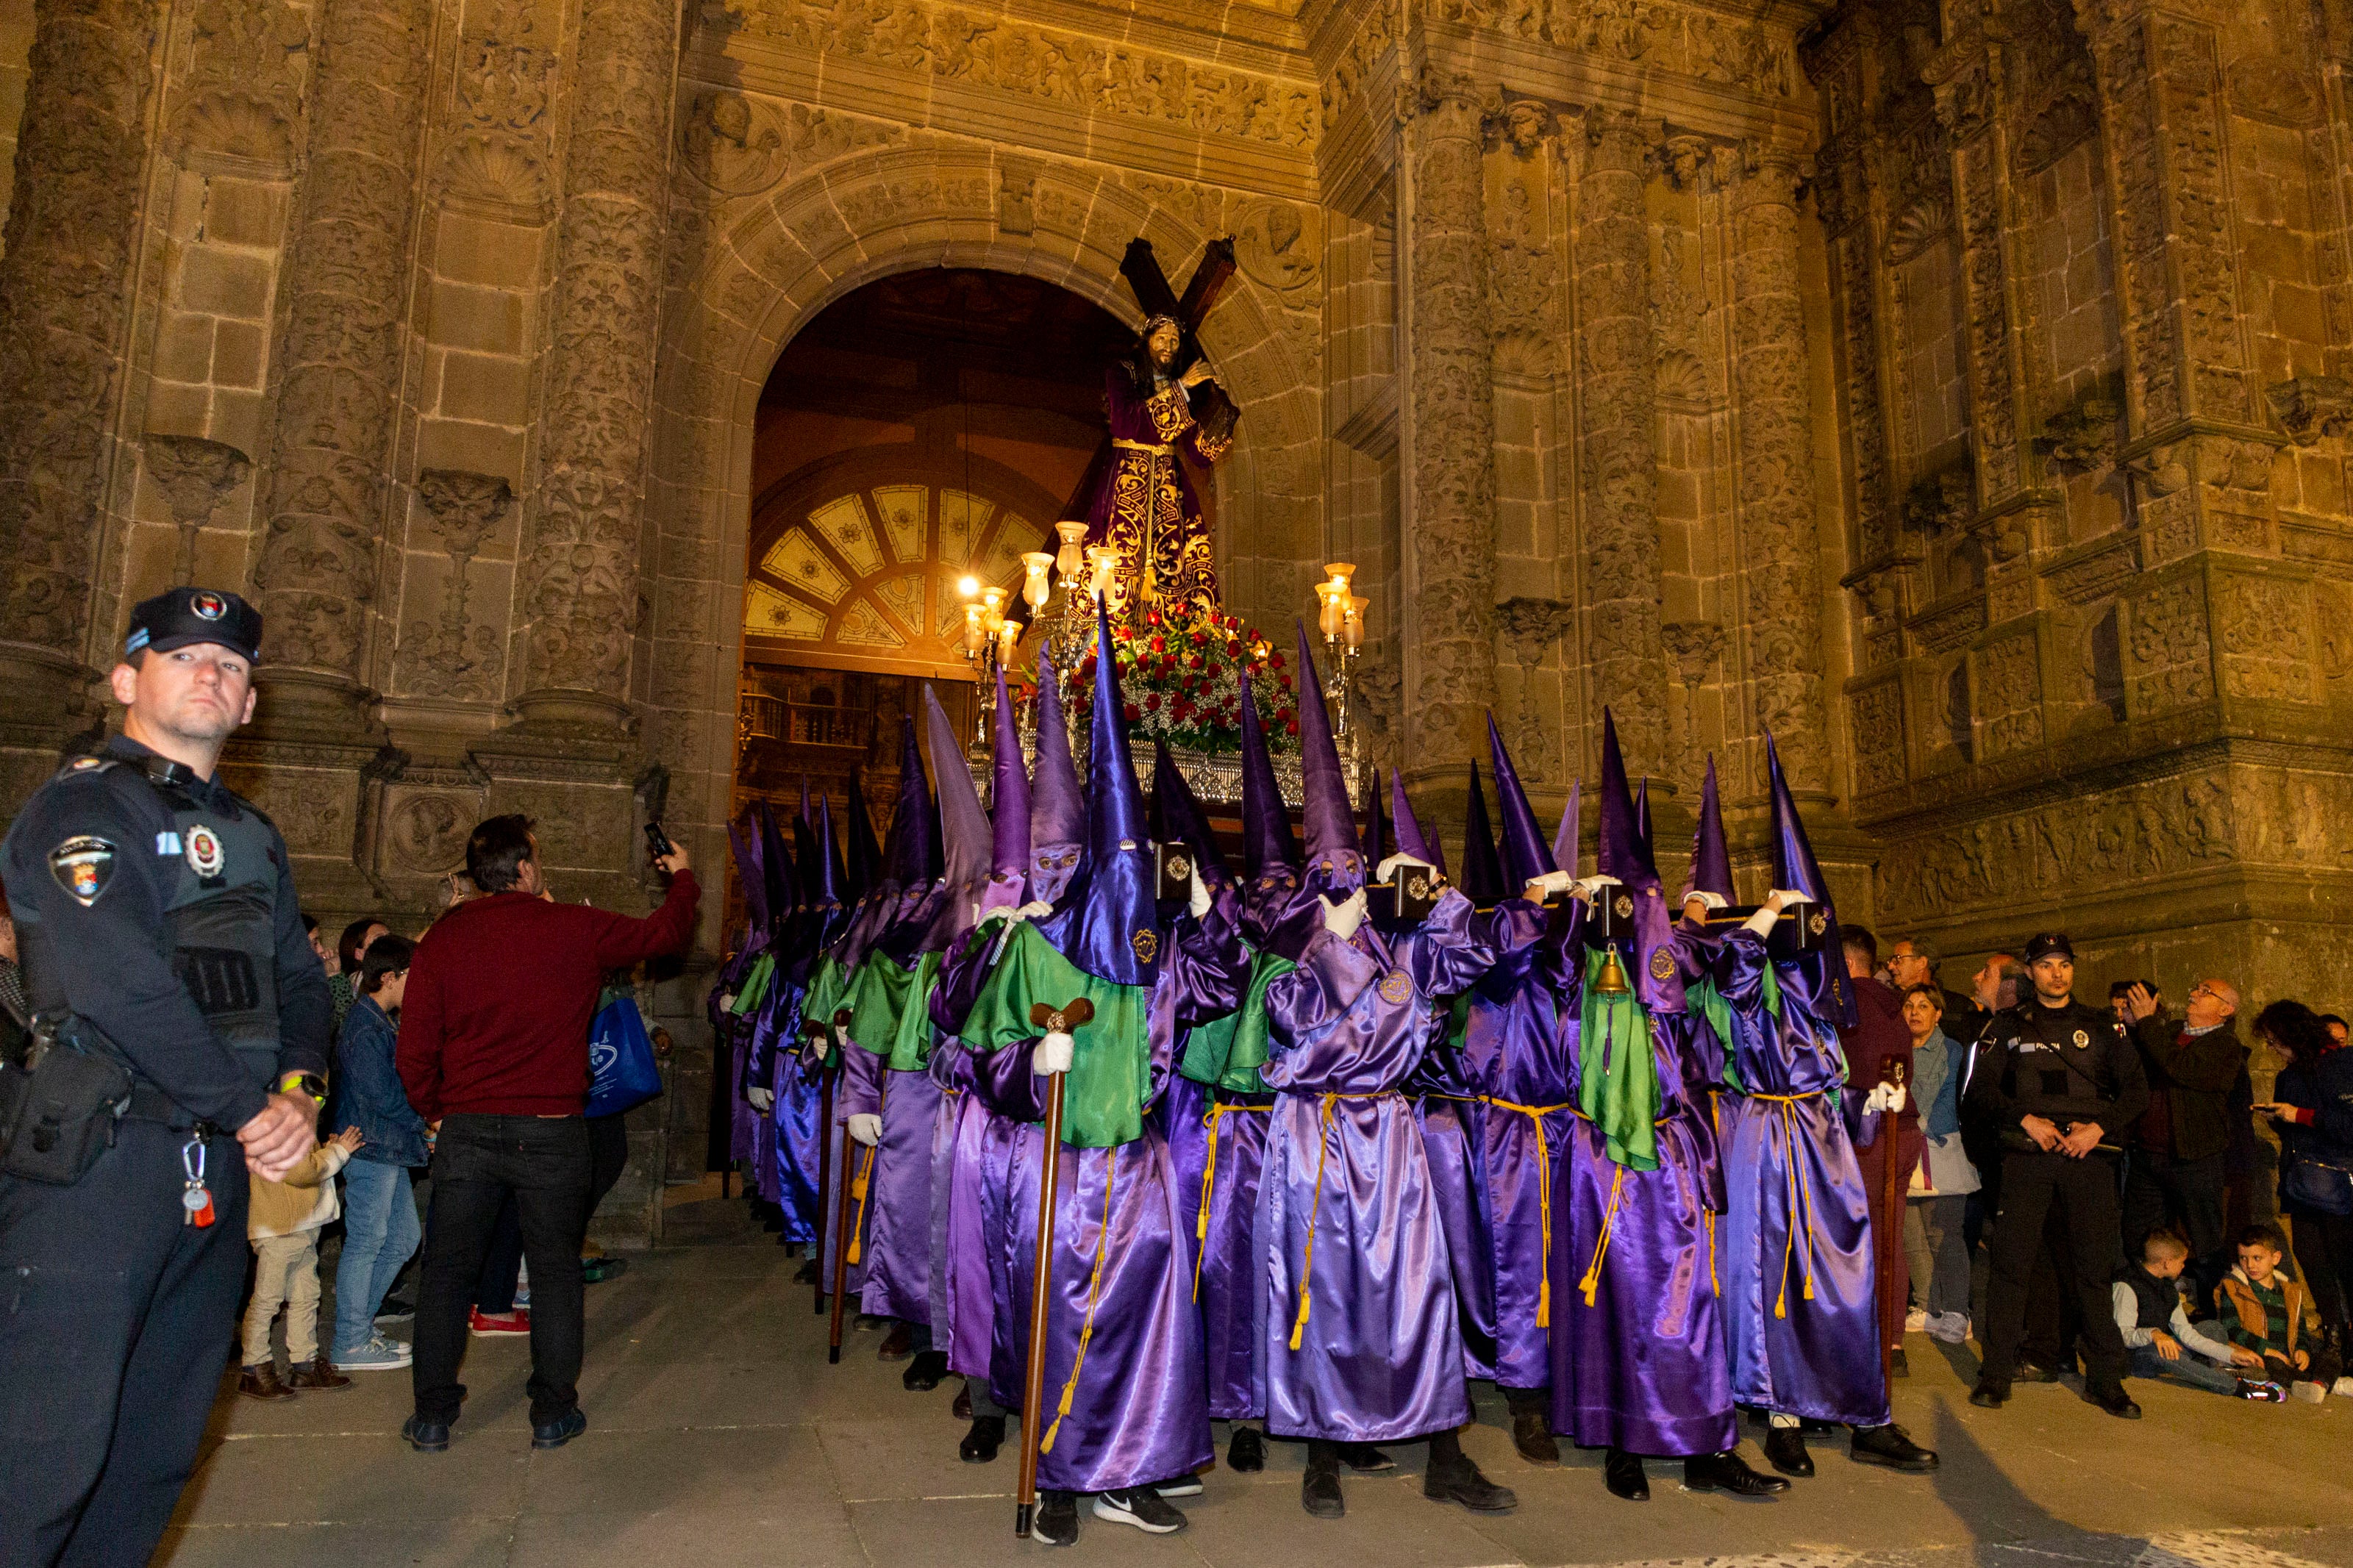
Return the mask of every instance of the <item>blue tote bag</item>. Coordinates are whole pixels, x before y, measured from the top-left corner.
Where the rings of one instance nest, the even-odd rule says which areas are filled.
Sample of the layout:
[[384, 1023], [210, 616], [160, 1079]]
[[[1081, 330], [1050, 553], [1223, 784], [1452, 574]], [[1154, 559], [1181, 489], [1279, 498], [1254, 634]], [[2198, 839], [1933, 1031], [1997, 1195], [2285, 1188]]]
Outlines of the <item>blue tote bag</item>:
[[652, 1044], [634, 999], [624, 994], [603, 1006], [592, 1024], [588, 1047], [593, 1083], [585, 1113], [591, 1118], [623, 1112], [659, 1094], [662, 1086]]

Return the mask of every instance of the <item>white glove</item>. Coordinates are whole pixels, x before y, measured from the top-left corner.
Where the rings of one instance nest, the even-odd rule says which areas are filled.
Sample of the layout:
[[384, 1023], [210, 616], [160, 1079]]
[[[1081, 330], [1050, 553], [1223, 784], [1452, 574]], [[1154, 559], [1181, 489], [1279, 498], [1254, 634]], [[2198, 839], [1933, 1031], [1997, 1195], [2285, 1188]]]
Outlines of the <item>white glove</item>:
[[1623, 885], [1620, 879], [1605, 874], [1598, 874], [1574, 882], [1570, 885], [1579, 895], [1589, 902], [1598, 895], [1600, 889]]
[[1882, 1083], [1874, 1087], [1865, 1100], [1862, 1110], [1867, 1112], [1878, 1111], [1892, 1114], [1899, 1114], [1904, 1109], [1907, 1100], [1907, 1090], [1904, 1085]]
[[1526, 896], [1531, 902], [1542, 902], [1546, 899], [1569, 890], [1575, 884], [1575, 879], [1568, 873], [1556, 870], [1528, 879], [1526, 886]]
[[831, 1027], [838, 1048], [847, 1048], [851, 1043], [847, 1026], [836, 1024]]
[[1694, 900], [1701, 901], [1712, 911], [1727, 908], [1727, 900], [1720, 894], [1704, 890], [1694, 890], [1686, 894], [1683, 901], [1686, 904]]
[[1211, 906], [1211, 896], [1196, 866], [1191, 871], [1188, 900], [1188, 910], [1197, 921], [1205, 917]]
[[1757, 909], [1743, 924], [1743, 929], [1761, 938], [1768, 938], [1778, 918], [1776, 908], [1769, 901]]
[[1813, 901], [1809, 896], [1797, 891], [1783, 889], [1775, 889], [1768, 893], [1768, 901], [1777, 902], [1784, 909], [1810, 903]]
[[733, 1013], [735, 999], [735, 993], [723, 993], [718, 999], [720, 1008], [723, 1013]]
[[746, 1090], [747, 1100], [757, 1110], [765, 1114], [773, 1108], [773, 1093], [767, 1089], [754, 1086]]
[[857, 1142], [871, 1147], [878, 1145], [882, 1131], [882, 1123], [880, 1115], [872, 1113], [858, 1113], [848, 1116], [846, 1124], [849, 1136]]
[[1364, 889], [1360, 887], [1345, 900], [1336, 905], [1322, 894], [1316, 895], [1323, 909], [1323, 919], [1325, 928], [1344, 942], [1353, 937], [1365, 918], [1367, 898]]
[[1409, 854], [1399, 852], [1391, 855], [1381, 861], [1377, 868], [1375, 880], [1385, 883], [1393, 881], [1396, 868], [1400, 866], [1413, 866], [1427, 871], [1436, 870], [1430, 863]]
[[1032, 1066], [1033, 1075], [1047, 1076], [1070, 1072], [1074, 1059], [1074, 1037], [1067, 1032], [1050, 1031], [1040, 1037], [1033, 1052]]

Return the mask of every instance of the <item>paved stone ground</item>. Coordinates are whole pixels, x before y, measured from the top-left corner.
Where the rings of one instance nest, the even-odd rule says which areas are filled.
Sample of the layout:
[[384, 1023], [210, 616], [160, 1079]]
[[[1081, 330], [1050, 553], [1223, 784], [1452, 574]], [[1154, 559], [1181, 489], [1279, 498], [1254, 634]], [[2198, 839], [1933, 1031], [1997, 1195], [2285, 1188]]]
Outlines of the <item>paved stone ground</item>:
[[[956, 1461], [952, 1388], [912, 1395], [874, 1355], [875, 1334], [856, 1335], [839, 1368], [825, 1364], [823, 1327], [783, 1251], [741, 1226], [742, 1205], [712, 1200], [672, 1209], [671, 1233], [702, 1242], [636, 1258], [624, 1279], [590, 1289], [585, 1436], [554, 1454], [529, 1451], [523, 1344], [476, 1340], [466, 1370], [472, 1395], [447, 1455], [416, 1456], [396, 1437], [410, 1389], [406, 1372], [268, 1407], [225, 1392], [203, 1461], [161, 1560], [177, 1568], [370, 1565], [788, 1564], [808, 1568], [1028, 1563], [1048, 1553], [1011, 1535], [1013, 1458], [972, 1468]], [[1559, 1470], [1535, 1471], [1512, 1455], [1502, 1402], [1484, 1387], [1466, 1447], [1523, 1500], [1516, 1515], [1485, 1521], [1420, 1499], [1419, 1447], [1401, 1447], [1397, 1477], [1347, 1481], [1348, 1518], [1318, 1523], [1297, 1508], [1298, 1447], [1277, 1443], [1261, 1475], [1209, 1471], [1187, 1533], [1155, 1541], [1082, 1514], [1082, 1541], [1055, 1560], [1235, 1568], [1325, 1562], [1353, 1568], [1470, 1568], [1480, 1564], [1636, 1563], [1726, 1568], [2353, 1568], [2353, 1401], [2260, 1407], [2170, 1387], [2134, 1384], [2148, 1418], [2127, 1426], [2099, 1414], [2065, 1387], [2028, 1386], [1999, 1415], [1965, 1404], [1974, 1358], [1915, 1337], [1897, 1416], [1946, 1457], [1941, 1473], [1915, 1479], [1852, 1464], [1828, 1438], [1816, 1440], [1820, 1475], [1773, 1503], [1682, 1492], [1672, 1467], [1653, 1464], [1653, 1501], [1629, 1506], [1601, 1489], [1599, 1455], [1572, 1453]]]

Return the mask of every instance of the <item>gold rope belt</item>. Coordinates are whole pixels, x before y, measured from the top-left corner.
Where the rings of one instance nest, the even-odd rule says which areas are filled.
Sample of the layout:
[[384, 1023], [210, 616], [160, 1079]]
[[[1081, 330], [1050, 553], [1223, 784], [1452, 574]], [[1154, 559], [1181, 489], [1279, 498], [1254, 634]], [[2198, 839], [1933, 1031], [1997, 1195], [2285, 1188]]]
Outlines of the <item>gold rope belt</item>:
[[1168, 444], [1157, 444], [1140, 442], [1121, 438], [1114, 438], [1112, 444], [1117, 449], [1141, 452], [1165, 457], [1173, 454], [1173, 446]]
[[[1794, 1152], [1797, 1139], [1796, 1105], [1803, 1100], [1820, 1098], [1824, 1091], [1817, 1090], [1800, 1094], [1748, 1094], [1748, 1099], [1776, 1105], [1778, 1113], [1774, 1120], [1776, 1140], [1787, 1172], [1793, 1222], [1801, 1217], [1806, 1245], [1799, 1257], [1802, 1270], [1803, 1300], [1814, 1300], [1813, 1255], [1817, 1243], [1810, 1205], [1797, 1171]], [[1792, 1223], [1786, 1237], [1775, 1313], [1776, 1319], [1786, 1319], [1787, 1280], [1790, 1258], [1798, 1244], [1799, 1224]]]
[[1193, 1284], [1193, 1299], [1198, 1301], [1203, 1253], [1205, 1248], [1219, 1142], [1219, 1121], [1224, 1114], [1240, 1111], [1270, 1113], [1274, 1106], [1213, 1101], [1203, 1121], [1208, 1132], [1205, 1169], [1199, 1209], [1197, 1217], [1197, 1239], [1196, 1268]]
[[[1626, 1165], [1613, 1163], [1613, 1180], [1594, 1255], [1578, 1286], [1585, 1304], [1589, 1307], [1595, 1303], [1601, 1271], [1614, 1234], [1614, 1221], [1619, 1209]], [[1674, 1121], [1682, 1112], [1677, 1111], [1653, 1120], [1654, 1128], [1663, 1127]], [[1579, 1119], [1593, 1124], [1593, 1120], [1580, 1109], [1570, 1105], [1569, 1110]], [[1548, 1292], [1548, 1276], [1546, 1288]]]
[[1301, 1275], [1300, 1302], [1288, 1346], [1294, 1352], [1301, 1348], [1312, 1305], [1312, 1268], [1324, 1174], [1330, 1140], [1330, 1128], [1336, 1102], [1341, 1100], [1404, 1099], [1396, 1089], [1350, 1093], [1334, 1091], [1321, 1094], [1318, 1158]]
[[[1040, 1444], [1039, 1453], [1050, 1453], [1062, 1419], [1070, 1413], [1095, 1322], [1102, 1280], [1105, 1268], [1108, 1239], [1121, 1145], [1112, 1145], [1106, 1171], [1103, 1213], [1089, 1288], [1088, 1299], [1071, 1372], [1060, 1396], [1057, 1412]], [[1051, 1180], [1053, 1170], [1059, 1160], [1059, 1150], [1049, 1153], [1048, 1180]]]

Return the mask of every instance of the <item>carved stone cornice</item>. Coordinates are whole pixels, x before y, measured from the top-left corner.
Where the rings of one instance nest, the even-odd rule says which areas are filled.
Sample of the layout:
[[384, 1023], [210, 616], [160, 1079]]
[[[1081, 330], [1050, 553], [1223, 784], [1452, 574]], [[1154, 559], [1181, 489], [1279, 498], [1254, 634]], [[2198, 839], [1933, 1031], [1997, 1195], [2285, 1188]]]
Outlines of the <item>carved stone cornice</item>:
[[2324, 437], [2353, 435], [2353, 383], [2341, 378], [2305, 376], [2275, 383], [2265, 389], [2266, 401], [2274, 417], [2295, 445], [2310, 447]]

